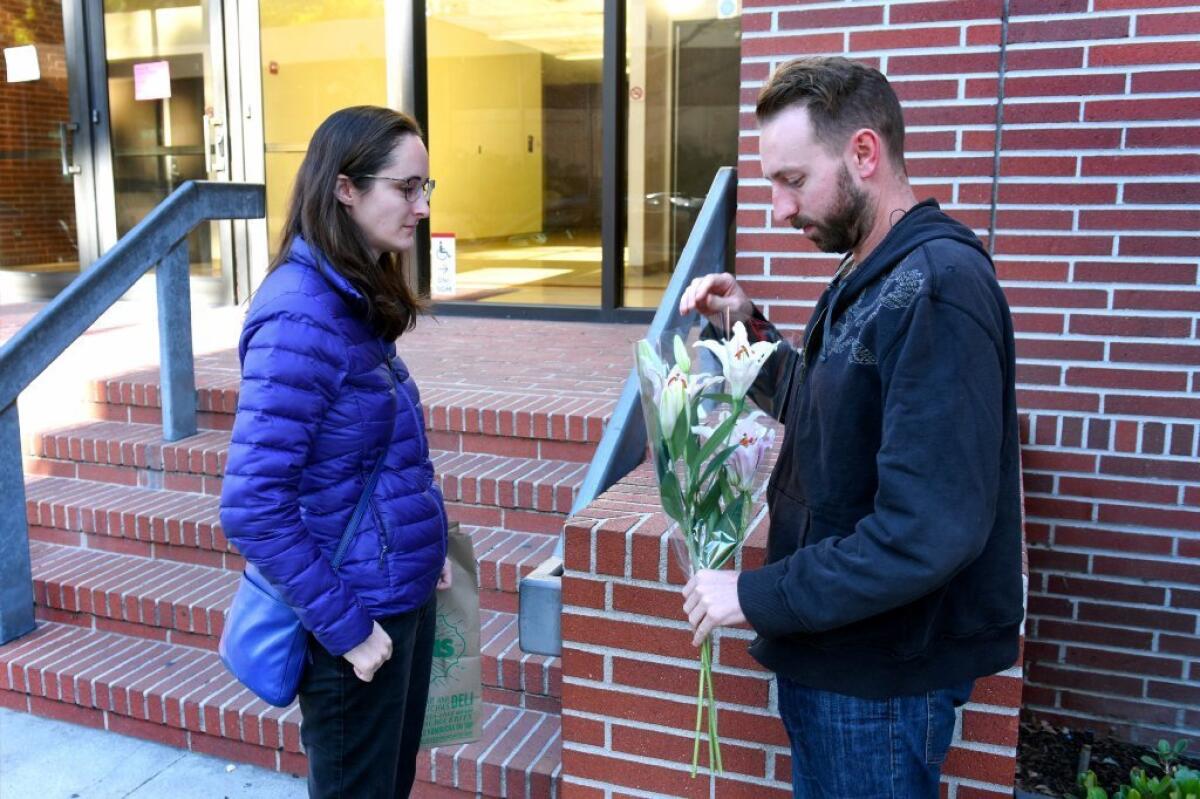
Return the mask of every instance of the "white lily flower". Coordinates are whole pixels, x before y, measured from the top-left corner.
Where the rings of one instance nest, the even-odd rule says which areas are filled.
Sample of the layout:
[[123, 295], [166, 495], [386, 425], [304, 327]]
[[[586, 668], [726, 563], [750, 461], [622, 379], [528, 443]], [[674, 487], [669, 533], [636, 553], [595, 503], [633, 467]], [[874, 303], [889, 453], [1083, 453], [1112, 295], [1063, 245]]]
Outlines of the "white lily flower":
[[744, 324], [739, 321], [734, 325], [732, 338], [721, 341], [704, 340], [697, 342], [694, 346], [707, 348], [715, 354], [721, 363], [725, 378], [729, 387], [729, 392], [735, 401], [743, 398], [756, 378], [762, 366], [778, 346], [778, 342], [772, 343], [765, 342], [749, 343]]
[[685, 373], [690, 373], [691, 361], [685, 344], [682, 338], [676, 333], [673, 344], [676, 365]]
[[690, 408], [691, 401], [703, 390], [721, 381], [722, 377], [706, 374], [688, 375], [677, 366], [671, 369], [664, 382], [661, 391], [656, 399], [660, 421], [665, 439], [670, 439], [683, 410]]
[[676, 425], [682, 412], [688, 407], [689, 387], [689, 377], [677, 367], [673, 367], [665, 379], [656, 401], [661, 425], [664, 437], [670, 442]]
[[730, 440], [730, 444], [737, 444], [737, 448], [726, 463], [726, 467], [731, 486], [736, 491], [747, 492], [751, 490], [756, 475], [767, 453], [774, 444], [775, 431], [757, 423], [755, 417], [762, 414], [757, 412], [735, 424]]

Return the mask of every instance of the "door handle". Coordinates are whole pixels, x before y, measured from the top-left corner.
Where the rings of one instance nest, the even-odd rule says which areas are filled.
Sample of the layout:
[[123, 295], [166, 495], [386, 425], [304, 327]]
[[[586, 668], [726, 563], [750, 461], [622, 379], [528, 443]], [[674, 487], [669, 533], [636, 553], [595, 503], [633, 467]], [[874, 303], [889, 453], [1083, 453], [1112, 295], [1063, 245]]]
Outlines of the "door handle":
[[71, 164], [68, 152], [68, 143], [67, 145], [68, 132], [73, 133], [79, 130], [79, 123], [69, 122], [58, 122], [60, 143], [59, 147], [60, 151], [60, 162], [62, 175], [68, 176], [82, 173], [81, 167]]
[[214, 160], [213, 171], [218, 173], [225, 172], [227, 166], [225, 124], [220, 120], [215, 119], [211, 121], [214, 132], [215, 157]]
[[205, 168], [206, 173], [220, 173], [226, 171], [226, 142], [223, 121], [204, 115], [203, 127]]

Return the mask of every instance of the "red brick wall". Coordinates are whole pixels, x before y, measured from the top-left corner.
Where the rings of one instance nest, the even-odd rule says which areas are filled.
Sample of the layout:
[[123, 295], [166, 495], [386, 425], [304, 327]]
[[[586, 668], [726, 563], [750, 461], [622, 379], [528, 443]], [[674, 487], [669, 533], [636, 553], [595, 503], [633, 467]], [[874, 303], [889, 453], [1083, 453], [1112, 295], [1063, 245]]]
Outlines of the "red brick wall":
[[73, 180], [60, 174], [58, 122], [69, 121], [67, 76], [60, 2], [29, 3], [24, 0], [0, 0], [0, 48], [34, 43], [38, 52], [41, 78], [36, 81], [16, 83], [0, 82], [0, 268], [36, 264], [77, 261]]
[[845, 54], [883, 68], [905, 104], [910, 172], [919, 196], [933, 196], [987, 239], [991, 210], [997, 97], [1004, 95], [995, 243], [997, 268], [1013, 309], [1017, 333], [1019, 400], [1026, 424], [1024, 453], [1031, 574], [1024, 705], [1033, 716], [1140, 740], [1200, 736], [1200, 340], [1200, 12], [1194, 4], [1164, 0], [1010, 0], [1006, 48], [1002, 48], [1003, 0], [776, 4], [743, 2], [743, 97], [737, 271], [774, 321], [799, 330], [832, 270], [832, 261], [770, 221], [768, 189], [760, 179], [753, 105], [758, 88], [776, 63], [801, 54]]
[[[671, 522], [658, 508], [658, 494], [651, 467], [644, 465], [567, 523], [563, 591], [563, 796], [568, 797], [709, 797], [709, 779], [703, 771], [695, 780], [690, 775], [698, 669], [690, 631], [682, 611], [682, 576], [666, 537]], [[790, 758], [787, 738], [778, 717], [775, 681], [745, 651], [753, 637], [749, 629], [725, 629], [714, 635], [714, 675], [725, 774], [716, 780], [716, 797], [790, 798]], [[943, 793], [961, 799], [1012, 797], [1018, 710], [1021, 698], [1021, 669], [1017, 667], [978, 682], [944, 769]], [[763, 562], [766, 534], [766, 509], [760, 505], [757, 520], [736, 567], [754, 568]]]

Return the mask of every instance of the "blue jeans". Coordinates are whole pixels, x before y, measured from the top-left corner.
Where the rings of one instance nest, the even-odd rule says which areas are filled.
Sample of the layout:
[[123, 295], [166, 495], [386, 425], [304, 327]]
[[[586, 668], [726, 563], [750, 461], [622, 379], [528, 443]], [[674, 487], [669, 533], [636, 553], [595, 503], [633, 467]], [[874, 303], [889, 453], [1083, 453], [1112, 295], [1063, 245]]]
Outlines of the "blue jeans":
[[792, 747], [792, 777], [794, 796], [803, 799], [938, 799], [940, 769], [952, 739], [955, 723], [955, 708], [968, 701], [974, 681], [925, 694], [869, 700], [809, 688], [778, 675], [779, 710]]

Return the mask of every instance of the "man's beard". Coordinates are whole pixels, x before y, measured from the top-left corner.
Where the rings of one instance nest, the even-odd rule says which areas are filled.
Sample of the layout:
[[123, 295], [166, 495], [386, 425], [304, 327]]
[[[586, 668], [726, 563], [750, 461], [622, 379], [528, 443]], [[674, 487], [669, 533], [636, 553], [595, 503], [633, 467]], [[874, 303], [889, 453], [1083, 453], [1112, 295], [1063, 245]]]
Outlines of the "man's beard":
[[866, 193], [854, 185], [846, 165], [842, 164], [838, 179], [836, 203], [826, 219], [822, 222], [798, 215], [791, 219], [793, 227], [800, 230], [811, 225], [814, 229], [810, 238], [819, 249], [827, 253], [847, 253], [862, 242], [873, 223], [873, 213], [870, 209]]

